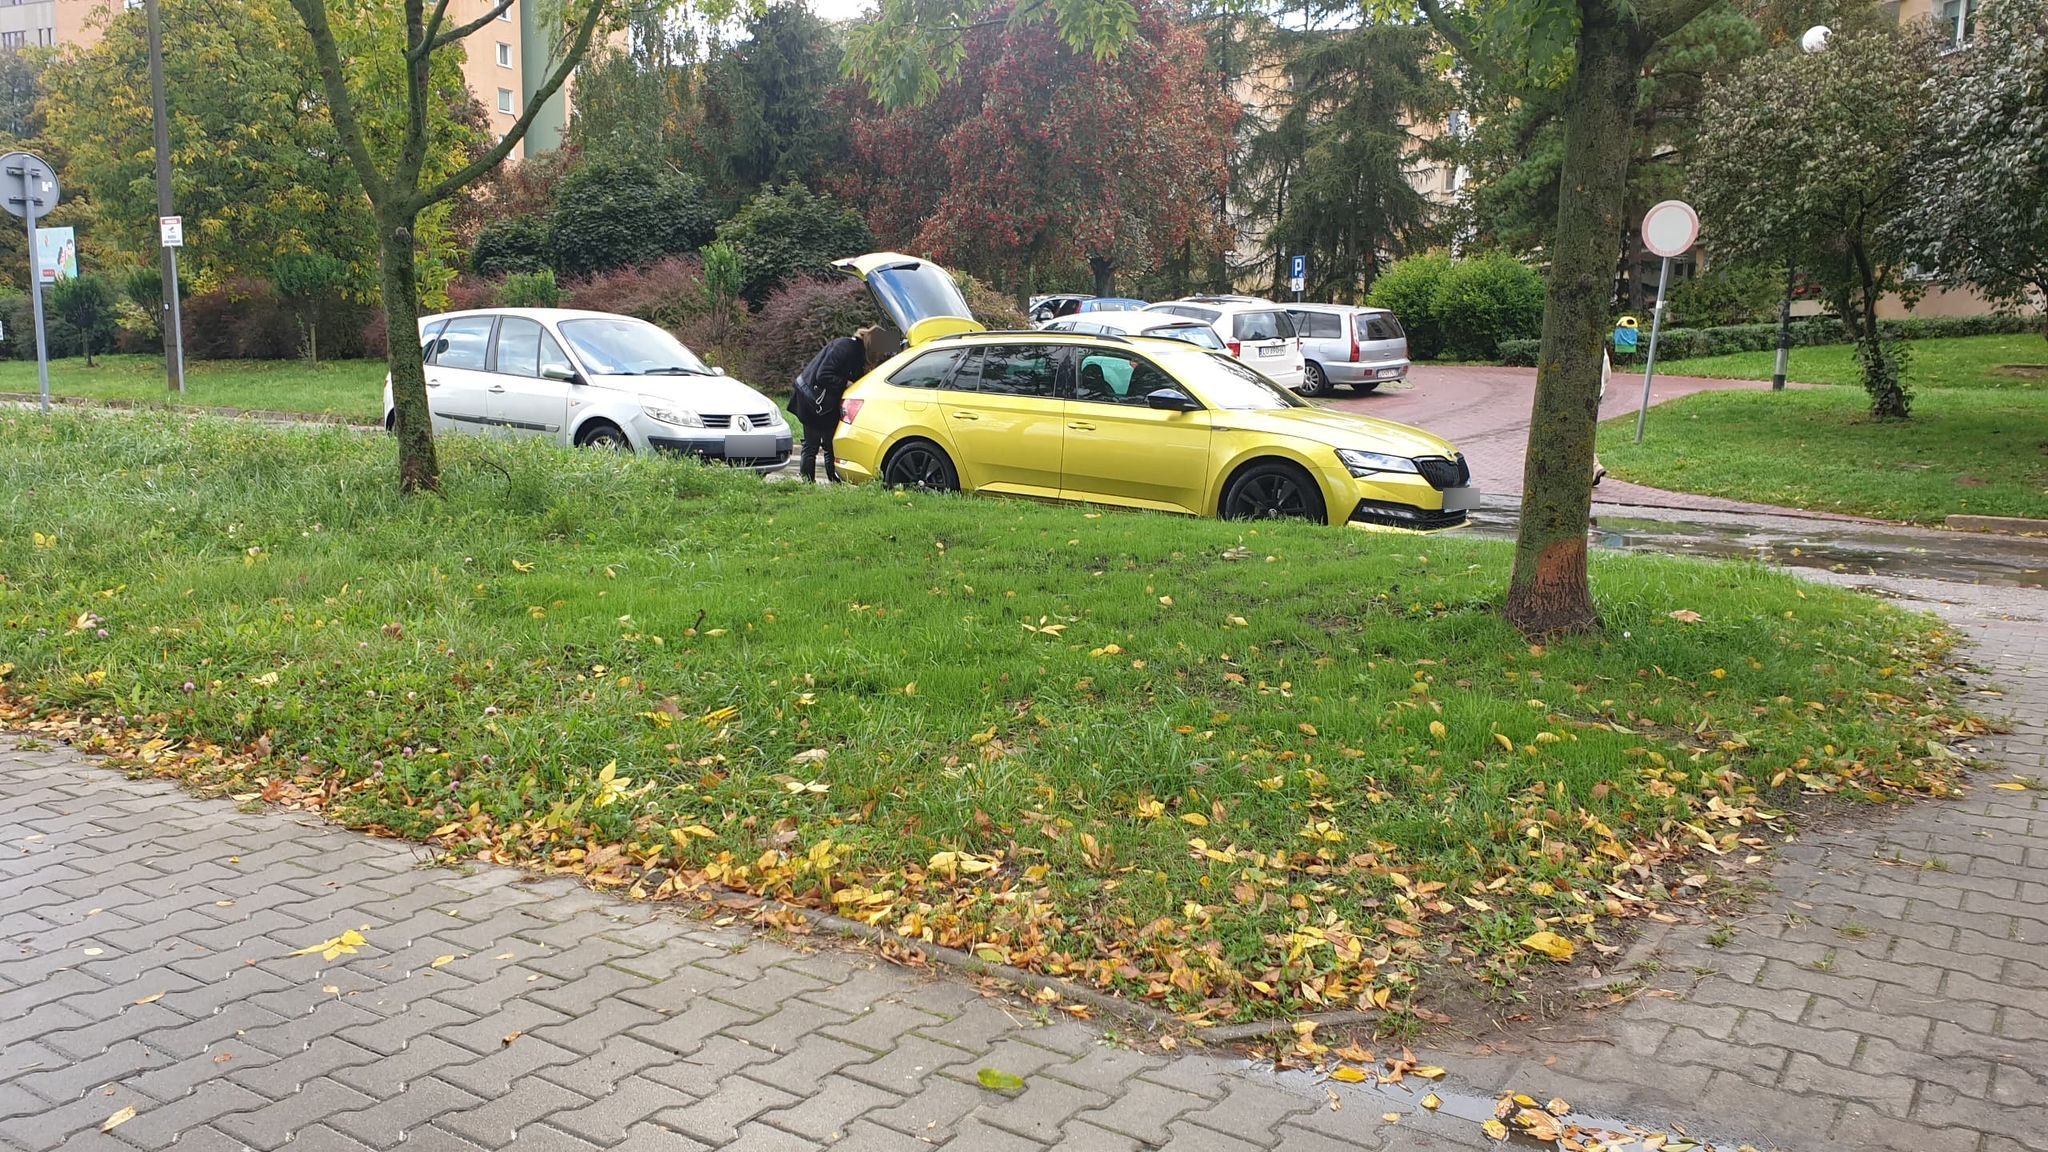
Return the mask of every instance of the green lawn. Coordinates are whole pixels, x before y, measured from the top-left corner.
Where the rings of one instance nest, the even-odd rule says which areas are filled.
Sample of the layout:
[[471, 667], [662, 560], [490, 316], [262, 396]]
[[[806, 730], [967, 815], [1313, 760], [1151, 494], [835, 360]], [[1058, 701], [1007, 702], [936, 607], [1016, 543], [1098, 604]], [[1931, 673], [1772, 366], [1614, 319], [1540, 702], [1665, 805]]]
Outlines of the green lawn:
[[1286, 525], [1240, 525], [999, 501], [775, 484], [683, 461], [624, 458], [469, 438], [444, 441], [445, 496], [398, 498], [387, 438], [150, 414], [0, 415], [0, 705], [250, 800], [259, 793], [492, 859], [532, 861], [654, 896], [724, 884], [838, 910], [904, 932], [1222, 1019], [1410, 996], [1410, 975], [1455, 965], [1510, 985], [1538, 958], [1516, 942], [1549, 929], [1588, 949], [1682, 878], [1777, 838], [1760, 813], [1792, 788], [1879, 795], [1896, 786], [1940, 789], [1950, 762], [1929, 749], [1967, 726], [1940, 663], [1946, 641], [1929, 619], [1754, 566], [1611, 554], [1594, 558], [1603, 636], [1531, 647], [1496, 614], [1511, 553], [1503, 543]]
[[[1910, 421], [1890, 424], [1871, 420], [1849, 347], [1795, 348], [1791, 376], [1825, 387], [1778, 392], [1765, 389], [1696, 394], [1654, 409], [1644, 444], [1634, 443], [1634, 417], [1607, 422], [1600, 432], [1601, 461], [1616, 477], [1655, 487], [1785, 506], [1936, 524], [1952, 513], [2048, 518], [2048, 342], [2032, 336], [1993, 336], [1915, 342], [1908, 376], [1916, 392]], [[1772, 353], [1746, 353], [1672, 363], [1672, 373], [1733, 378], [1771, 374]], [[2012, 365], [2041, 365], [2035, 374], [2005, 370]]]
[[[1909, 378], [1914, 389], [1979, 388], [2024, 388], [2048, 386], [2048, 341], [2037, 335], [2001, 335], [1912, 341]], [[1852, 345], [1827, 345], [1791, 349], [1787, 375], [1796, 383], [1838, 385], [1860, 388], [1860, 375]], [[1770, 381], [1775, 371], [1775, 351], [1760, 351], [1660, 362], [1660, 370], [1675, 375]], [[2001, 371], [2011, 366], [2033, 367], [2032, 373]], [[1641, 369], [1638, 363], [1635, 374], [1640, 382]]]
[[[300, 361], [201, 361], [189, 363], [184, 397], [169, 393], [162, 357], [139, 355], [98, 356], [96, 366], [87, 368], [83, 358], [56, 359], [49, 364], [52, 395], [160, 404], [240, 408], [337, 415], [362, 423], [376, 423], [382, 416], [382, 385], [386, 370], [383, 361], [334, 361], [313, 365]], [[0, 361], [0, 391], [34, 393], [39, 387], [34, 361]]]

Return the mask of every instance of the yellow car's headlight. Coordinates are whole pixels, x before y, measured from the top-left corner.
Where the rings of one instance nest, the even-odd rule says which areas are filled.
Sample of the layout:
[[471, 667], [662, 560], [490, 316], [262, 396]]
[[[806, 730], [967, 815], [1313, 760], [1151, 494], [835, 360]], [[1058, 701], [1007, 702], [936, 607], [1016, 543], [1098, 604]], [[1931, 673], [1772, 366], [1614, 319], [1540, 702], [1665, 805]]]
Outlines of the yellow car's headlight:
[[1339, 449], [1337, 454], [1353, 476], [1361, 478], [1379, 473], [1397, 473], [1418, 474], [1419, 470], [1414, 460], [1406, 457], [1354, 449]]

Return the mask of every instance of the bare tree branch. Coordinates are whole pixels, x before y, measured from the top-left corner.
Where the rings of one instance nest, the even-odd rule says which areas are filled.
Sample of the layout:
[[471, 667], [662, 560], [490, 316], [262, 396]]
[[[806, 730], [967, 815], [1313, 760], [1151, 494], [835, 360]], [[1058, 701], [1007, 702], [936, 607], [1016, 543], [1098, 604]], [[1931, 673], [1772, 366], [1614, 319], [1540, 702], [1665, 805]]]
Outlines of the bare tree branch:
[[391, 194], [390, 186], [376, 165], [367, 147], [349, 90], [335, 35], [328, 18], [325, 0], [290, 0], [306, 29], [314, 47], [316, 59], [329, 105], [329, 113], [342, 143], [372, 204], [381, 212]]
[[396, 187], [415, 190], [428, 153], [428, 106], [431, 95], [432, 52], [420, 50], [421, 45], [427, 44], [424, 27], [423, 0], [404, 0], [404, 15], [407, 39], [405, 59], [406, 128], [397, 164], [392, 177]]
[[413, 202], [416, 211], [449, 197], [500, 164], [525, 137], [540, 108], [560, 90], [585, 56], [607, 7], [599, 0], [590, 0], [589, 7], [579, 21], [568, 47], [545, 82], [529, 96], [525, 107], [513, 125], [494, 146], [462, 169], [425, 191], [415, 194]]
[[[433, 51], [463, 40], [509, 10], [514, 0], [496, 0], [492, 8], [482, 15], [465, 24], [457, 26], [437, 37], [433, 36], [430, 28], [427, 51]], [[444, 7], [447, 0], [439, 0]]]
[[408, 44], [407, 59], [412, 59], [416, 54], [423, 55], [430, 51], [433, 42], [445, 17], [450, 0], [436, 0], [435, 7], [426, 22], [421, 40], [418, 44]]

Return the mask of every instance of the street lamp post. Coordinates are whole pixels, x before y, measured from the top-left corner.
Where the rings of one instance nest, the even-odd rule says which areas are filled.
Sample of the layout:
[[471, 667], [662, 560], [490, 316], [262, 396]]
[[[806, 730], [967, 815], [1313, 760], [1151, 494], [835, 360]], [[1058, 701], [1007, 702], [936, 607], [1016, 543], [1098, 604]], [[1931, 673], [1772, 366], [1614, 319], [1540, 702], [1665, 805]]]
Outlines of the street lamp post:
[[[157, 195], [160, 220], [173, 216], [168, 114], [163, 59], [162, 27], [159, 0], [145, 0], [150, 73], [154, 112], [154, 136]], [[169, 391], [185, 392], [181, 310], [176, 246], [166, 243], [161, 250], [163, 303], [159, 315], [164, 322], [164, 345]]]

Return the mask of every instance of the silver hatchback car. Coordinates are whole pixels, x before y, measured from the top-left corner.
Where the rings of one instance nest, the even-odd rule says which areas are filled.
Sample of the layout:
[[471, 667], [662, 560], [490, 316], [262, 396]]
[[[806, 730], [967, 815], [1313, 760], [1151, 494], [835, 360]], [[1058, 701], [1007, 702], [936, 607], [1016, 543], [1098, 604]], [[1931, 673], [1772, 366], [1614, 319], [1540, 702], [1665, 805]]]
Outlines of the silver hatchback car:
[[1337, 385], [1347, 385], [1360, 393], [1371, 392], [1383, 383], [1403, 379], [1410, 365], [1406, 335], [1396, 315], [1383, 309], [1330, 304], [1292, 304], [1285, 307], [1295, 321], [1302, 344], [1305, 366], [1301, 394], [1315, 396], [1328, 395]]

